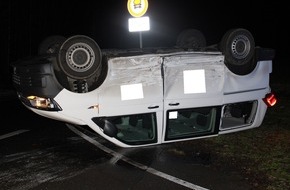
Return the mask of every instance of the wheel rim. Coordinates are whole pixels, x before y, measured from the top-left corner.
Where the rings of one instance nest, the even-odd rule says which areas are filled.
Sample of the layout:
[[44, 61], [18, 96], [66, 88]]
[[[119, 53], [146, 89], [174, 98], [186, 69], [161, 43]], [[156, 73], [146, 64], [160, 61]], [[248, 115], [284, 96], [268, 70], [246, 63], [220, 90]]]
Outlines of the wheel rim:
[[66, 54], [66, 61], [68, 65], [73, 71], [80, 72], [84, 72], [89, 70], [94, 64], [95, 59], [95, 55], [93, 49], [88, 45], [84, 43], [76, 43], [69, 48]]
[[249, 39], [247, 37], [243, 35], [238, 35], [233, 41], [231, 47], [231, 51], [234, 57], [238, 59], [242, 59], [246, 58], [249, 53], [251, 49], [251, 47]]

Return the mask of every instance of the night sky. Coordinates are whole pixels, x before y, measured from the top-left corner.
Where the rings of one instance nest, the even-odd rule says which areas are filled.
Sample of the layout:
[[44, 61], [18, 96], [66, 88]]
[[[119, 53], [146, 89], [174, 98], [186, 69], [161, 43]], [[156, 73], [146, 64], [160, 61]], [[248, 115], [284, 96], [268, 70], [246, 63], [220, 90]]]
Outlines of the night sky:
[[[128, 30], [128, 18], [132, 18], [127, 9], [127, 0], [110, 0], [100, 1], [84, 0], [78, 1], [70, 0], [27, 0], [23, 1], [9, 0], [0, 1], [1, 19], [1, 36], [3, 44], [1, 46], [2, 67], [1, 72], [1, 79], [6, 78], [10, 73], [10, 67], [11, 63], [19, 59], [36, 54], [38, 46], [43, 39], [51, 35], [61, 35], [67, 37], [74, 35], [86, 35], [92, 38], [97, 42], [101, 49], [110, 48], [139, 48], [139, 33], [130, 33]], [[290, 9], [285, 4], [277, 1], [263, 1], [259, 2], [249, 1], [229, 1], [229, 4], [222, 1], [213, 0], [209, 1], [175, 0], [148, 0], [149, 5], [148, 10], [145, 15], [150, 17], [150, 26], [151, 30], [142, 33], [143, 39], [143, 47], [158, 46], [174, 46], [176, 41], [177, 36], [183, 29], [192, 28], [200, 30], [205, 36], [209, 45], [218, 43], [224, 33], [229, 29], [239, 27], [248, 29], [253, 35], [257, 46], [272, 48], [276, 50], [275, 64], [272, 69], [277, 72], [283, 71], [290, 60], [288, 54], [290, 53], [289, 49], [290, 37], [289, 23], [287, 20]]]

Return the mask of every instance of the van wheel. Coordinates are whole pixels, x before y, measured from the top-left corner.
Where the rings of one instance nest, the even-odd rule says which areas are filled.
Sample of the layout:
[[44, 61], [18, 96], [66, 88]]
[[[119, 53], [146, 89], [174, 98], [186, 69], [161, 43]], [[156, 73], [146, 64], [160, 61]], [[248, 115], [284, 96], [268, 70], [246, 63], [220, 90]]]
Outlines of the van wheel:
[[38, 53], [39, 55], [43, 54], [47, 54], [56, 53], [59, 51], [60, 47], [62, 44], [66, 39], [64, 36], [57, 35], [53, 35], [46, 38], [41, 42], [38, 48]]
[[189, 49], [196, 49], [206, 47], [206, 41], [205, 37], [202, 32], [196, 29], [188, 29], [184, 30], [178, 35], [176, 45], [177, 47]]
[[81, 35], [77, 35], [69, 38], [62, 44], [59, 50], [58, 57], [58, 65], [62, 72], [67, 76], [73, 79], [80, 80], [87, 79], [95, 75], [95, 76], [100, 74], [102, 65], [101, 66], [102, 59], [101, 55], [101, 51], [97, 43], [92, 39], [86, 36]]
[[254, 39], [252, 35], [248, 30], [242, 28], [238, 28], [236, 29], [232, 29], [226, 32], [224, 36], [223, 36], [219, 45], [219, 47], [220, 51], [224, 54], [225, 58], [225, 63], [228, 69], [232, 72], [239, 75], [245, 75], [251, 73], [255, 68], [257, 63], [256, 62], [253, 58], [254, 57], [255, 49], [255, 43]]

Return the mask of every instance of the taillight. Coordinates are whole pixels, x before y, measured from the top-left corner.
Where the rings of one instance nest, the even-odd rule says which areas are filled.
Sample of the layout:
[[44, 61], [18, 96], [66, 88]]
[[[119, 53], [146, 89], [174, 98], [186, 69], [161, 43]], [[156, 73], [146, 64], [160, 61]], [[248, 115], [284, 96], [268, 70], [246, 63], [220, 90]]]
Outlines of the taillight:
[[277, 99], [274, 93], [270, 92], [272, 93], [265, 94], [267, 95], [263, 98], [263, 100], [268, 107], [272, 107], [277, 103]]

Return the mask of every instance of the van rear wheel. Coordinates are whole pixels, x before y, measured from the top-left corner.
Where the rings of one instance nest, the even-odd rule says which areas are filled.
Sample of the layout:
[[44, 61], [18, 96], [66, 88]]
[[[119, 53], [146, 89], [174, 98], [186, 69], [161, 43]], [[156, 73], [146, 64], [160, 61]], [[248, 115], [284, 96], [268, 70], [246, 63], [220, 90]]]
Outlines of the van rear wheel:
[[245, 75], [251, 73], [255, 68], [257, 63], [256, 62], [253, 58], [254, 57], [255, 49], [255, 43], [254, 39], [252, 35], [248, 30], [242, 28], [238, 28], [236, 29], [232, 29], [226, 32], [224, 36], [223, 36], [219, 45], [219, 47], [220, 51], [224, 54], [225, 58], [225, 63], [228, 69], [232, 72], [239, 75]]

